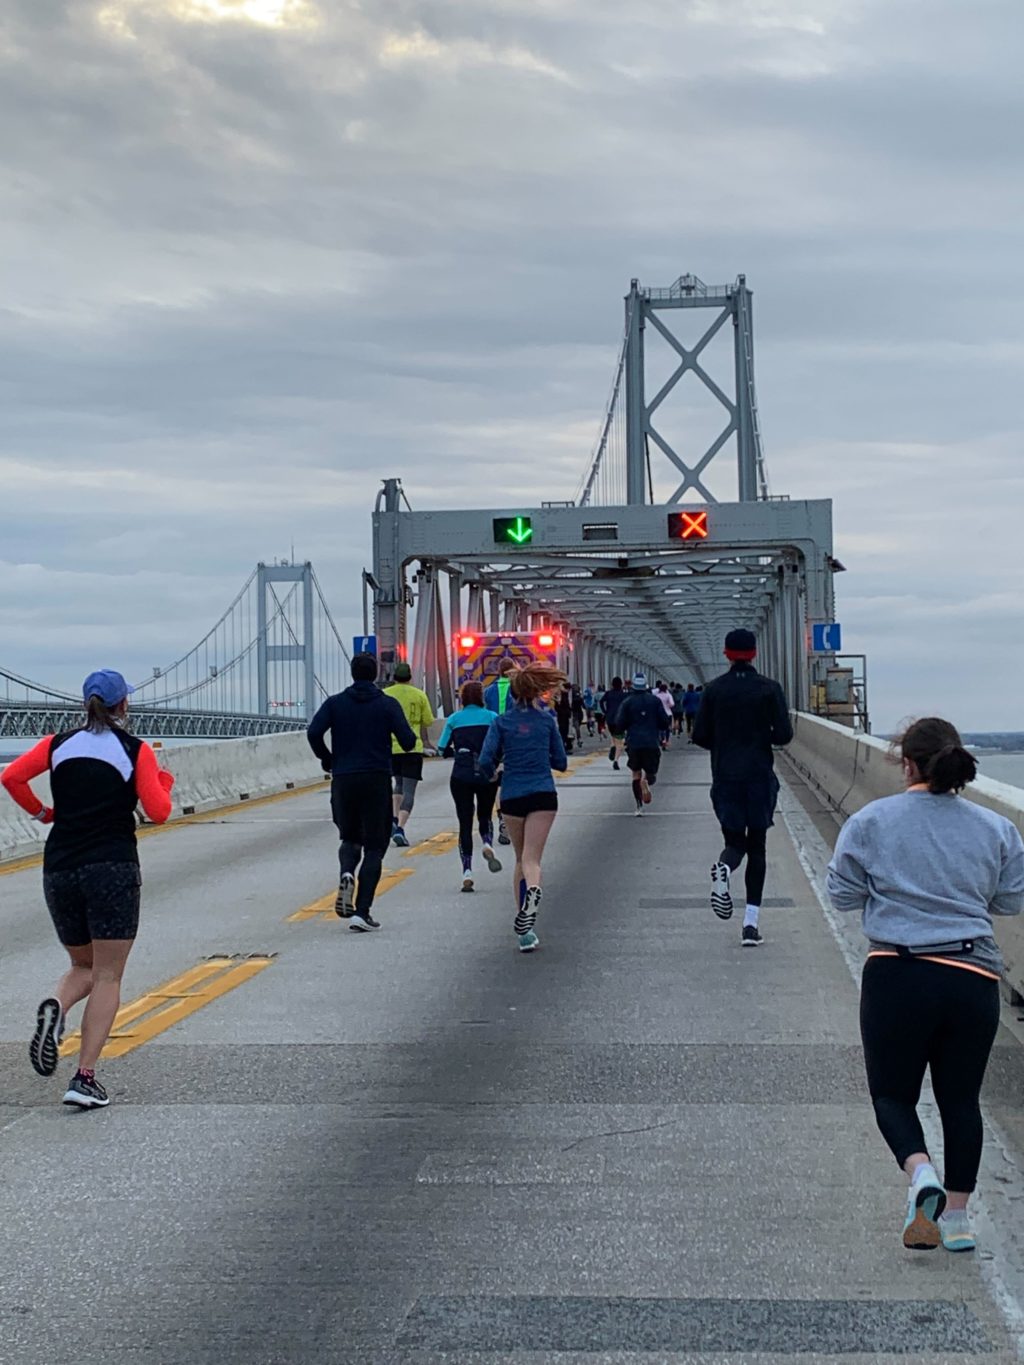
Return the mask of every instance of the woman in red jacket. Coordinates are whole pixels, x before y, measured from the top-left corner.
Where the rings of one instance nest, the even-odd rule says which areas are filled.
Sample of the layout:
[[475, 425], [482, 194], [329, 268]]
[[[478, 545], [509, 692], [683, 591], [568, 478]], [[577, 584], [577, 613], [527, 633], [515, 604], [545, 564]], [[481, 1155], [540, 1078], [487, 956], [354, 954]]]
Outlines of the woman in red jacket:
[[[110, 1103], [106, 1091], [95, 1078], [95, 1067], [119, 1009], [121, 978], [138, 929], [141, 880], [136, 840], [135, 806], [140, 803], [148, 819], [161, 824], [170, 816], [173, 775], [158, 768], [153, 749], [124, 729], [130, 689], [119, 672], [103, 669], [88, 676], [83, 687], [86, 717], [83, 728], [47, 737], [4, 769], [0, 781], [16, 802], [35, 819], [53, 826], [46, 843], [43, 860], [43, 892], [58, 937], [70, 956], [70, 965], [53, 995], [40, 1002], [29, 1058], [39, 1075], [55, 1073], [66, 1014], [77, 1001], [88, 999], [82, 1020], [79, 1065], [63, 1101], [81, 1108], [103, 1107]], [[53, 806], [45, 807], [29, 786], [31, 779], [49, 771]]]

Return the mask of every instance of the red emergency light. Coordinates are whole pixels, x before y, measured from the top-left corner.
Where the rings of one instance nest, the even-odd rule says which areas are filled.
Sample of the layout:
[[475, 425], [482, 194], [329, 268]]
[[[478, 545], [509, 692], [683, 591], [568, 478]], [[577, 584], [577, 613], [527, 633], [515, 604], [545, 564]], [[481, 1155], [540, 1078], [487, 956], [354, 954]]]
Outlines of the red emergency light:
[[551, 634], [539, 634], [537, 638], [538, 645], [543, 648], [552, 648], [555, 644], [555, 636]]
[[473, 650], [477, 642], [475, 637], [471, 635], [462, 635], [459, 640], [460, 648], [465, 651]]

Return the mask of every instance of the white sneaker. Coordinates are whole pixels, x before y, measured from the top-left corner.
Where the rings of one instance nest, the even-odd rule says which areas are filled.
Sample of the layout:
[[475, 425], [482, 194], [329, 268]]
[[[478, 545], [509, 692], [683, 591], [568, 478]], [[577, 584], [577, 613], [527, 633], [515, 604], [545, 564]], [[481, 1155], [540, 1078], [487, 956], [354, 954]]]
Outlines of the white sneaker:
[[470, 893], [474, 891], [474, 880], [472, 874], [468, 872], [463, 874], [461, 891], [465, 893]]
[[723, 920], [728, 920], [733, 915], [733, 904], [730, 888], [730, 870], [724, 862], [716, 862], [711, 869], [711, 907], [716, 916]]
[[491, 873], [499, 873], [502, 869], [502, 865], [499, 859], [498, 859], [492, 846], [488, 845], [484, 845], [482, 851], [482, 855]]

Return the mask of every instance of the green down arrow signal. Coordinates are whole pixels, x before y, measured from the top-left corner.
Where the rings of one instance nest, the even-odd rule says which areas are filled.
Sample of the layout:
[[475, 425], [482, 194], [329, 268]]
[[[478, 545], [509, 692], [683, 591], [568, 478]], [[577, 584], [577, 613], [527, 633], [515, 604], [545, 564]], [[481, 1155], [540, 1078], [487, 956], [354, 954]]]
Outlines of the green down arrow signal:
[[493, 525], [494, 538], [496, 542], [503, 542], [512, 541], [518, 545], [522, 545], [533, 538], [532, 519], [521, 515], [513, 518], [495, 518]]

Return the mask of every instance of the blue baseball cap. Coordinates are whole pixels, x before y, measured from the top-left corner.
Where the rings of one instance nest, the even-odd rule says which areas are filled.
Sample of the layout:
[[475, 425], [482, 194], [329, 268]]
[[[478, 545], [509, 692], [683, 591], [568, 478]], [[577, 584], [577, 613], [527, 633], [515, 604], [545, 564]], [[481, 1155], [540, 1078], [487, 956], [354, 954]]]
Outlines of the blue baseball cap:
[[632, 687], [638, 690], [642, 690], [647, 688], [647, 679], [645, 673], [637, 671], [634, 675], [632, 681]]
[[86, 702], [95, 695], [108, 707], [116, 706], [134, 691], [121, 674], [115, 670], [103, 669], [92, 672], [85, 680], [83, 687], [83, 698]]

